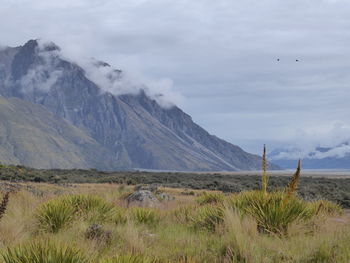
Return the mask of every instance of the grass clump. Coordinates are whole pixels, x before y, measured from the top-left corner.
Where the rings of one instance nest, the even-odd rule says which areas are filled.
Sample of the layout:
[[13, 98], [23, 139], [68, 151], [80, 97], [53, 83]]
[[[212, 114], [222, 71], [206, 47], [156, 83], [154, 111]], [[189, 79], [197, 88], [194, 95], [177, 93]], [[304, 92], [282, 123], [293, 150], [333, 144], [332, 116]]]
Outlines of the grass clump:
[[74, 216], [74, 209], [68, 204], [59, 200], [50, 200], [39, 207], [36, 214], [36, 219], [40, 230], [43, 230], [49, 232], [56, 233], [63, 228], [67, 227], [73, 220]]
[[112, 204], [107, 202], [102, 198], [98, 196], [92, 195], [85, 195], [79, 194], [81, 195], [69, 195], [62, 198], [62, 202], [72, 207], [76, 216], [86, 220], [91, 223], [95, 223], [114, 222], [118, 224], [123, 223], [127, 220], [126, 219], [121, 210], [116, 207]]
[[268, 177], [266, 171], [267, 166], [266, 153], [266, 148], [264, 145], [263, 162], [262, 186], [261, 190], [249, 191], [243, 192], [237, 195], [231, 196], [228, 200], [229, 205], [232, 207], [242, 215], [248, 215], [255, 219], [258, 225], [259, 232], [268, 233], [272, 233], [282, 235], [286, 235], [288, 231], [288, 228], [292, 223], [306, 221], [321, 213], [330, 214], [341, 211], [341, 208], [335, 204], [325, 201], [320, 201], [312, 203], [311, 204], [296, 196], [296, 191], [300, 180], [301, 166], [301, 162], [299, 161], [296, 171], [289, 182], [287, 186], [284, 190], [269, 192], [267, 190]]
[[306, 202], [297, 197], [293, 196], [287, 197], [284, 191], [278, 191], [270, 193], [263, 193], [259, 191], [253, 191], [248, 194], [243, 194], [242, 197], [245, 203], [244, 212], [254, 218], [257, 222], [259, 231], [263, 232], [281, 234], [287, 234], [288, 226], [293, 223], [309, 219], [311, 215], [310, 214]]
[[119, 255], [113, 258], [103, 260], [99, 263], [155, 263], [159, 262], [159, 261], [151, 259], [142, 255], [124, 254], [126, 255]]
[[2, 256], [4, 263], [64, 263], [88, 263], [89, 261], [87, 257], [82, 253], [78, 250], [69, 246], [58, 244], [51, 242], [43, 242], [34, 242], [23, 245], [13, 248], [8, 248], [4, 253], [3, 251]]
[[309, 208], [311, 213], [317, 216], [322, 215], [328, 216], [341, 215], [343, 214], [343, 209], [339, 205], [334, 203], [327, 200], [319, 200], [311, 202], [308, 205]]
[[215, 192], [204, 192], [202, 195], [197, 198], [197, 202], [201, 205], [210, 204], [221, 204], [223, 203], [225, 198], [224, 194]]
[[199, 207], [194, 213], [191, 219], [192, 223], [195, 228], [204, 229], [211, 231], [215, 230], [216, 226], [224, 221], [224, 215], [225, 217], [224, 209], [222, 206], [210, 205], [206, 205]]
[[158, 223], [160, 219], [159, 213], [155, 210], [150, 208], [136, 207], [135, 207], [130, 210], [132, 220], [134, 220], [136, 224], [154, 225], [158, 224]]

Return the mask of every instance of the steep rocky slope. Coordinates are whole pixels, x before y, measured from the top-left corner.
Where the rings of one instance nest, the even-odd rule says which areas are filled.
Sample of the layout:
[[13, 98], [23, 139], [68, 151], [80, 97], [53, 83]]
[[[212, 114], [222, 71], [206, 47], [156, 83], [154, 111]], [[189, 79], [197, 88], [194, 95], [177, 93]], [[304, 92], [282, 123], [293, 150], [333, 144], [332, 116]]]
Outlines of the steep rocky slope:
[[[191, 117], [175, 106], [171, 107], [162, 107], [142, 90], [136, 94], [114, 95], [108, 92], [102, 92], [101, 85], [94, 82], [88, 76], [86, 69], [61, 57], [60, 48], [53, 44], [42, 46], [35, 40], [31, 40], [23, 46], [12, 48], [8, 48], [0, 52], [0, 94], [6, 97], [17, 97], [23, 100], [42, 105], [56, 116], [66, 120], [77, 127], [84, 130], [107, 151], [111, 152], [116, 164], [121, 168], [132, 168], [174, 170], [250, 170], [259, 169], [261, 164], [260, 157], [247, 153], [237, 146], [211, 135], [192, 121]], [[108, 77], [112, 81], [119, 81], [124, 77], [122, 72], [114, 69]], [[111, 67], [106, 63], [97, 63], [96, 70], [100, 67]], [[109, 165], [104, 169], [112, 169]]]

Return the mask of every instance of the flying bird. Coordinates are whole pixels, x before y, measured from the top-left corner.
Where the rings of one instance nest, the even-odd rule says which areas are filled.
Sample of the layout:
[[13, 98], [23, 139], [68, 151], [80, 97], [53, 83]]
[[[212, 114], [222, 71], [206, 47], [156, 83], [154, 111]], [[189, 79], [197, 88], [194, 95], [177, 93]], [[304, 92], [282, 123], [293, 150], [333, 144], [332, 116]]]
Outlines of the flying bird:
[[279, 57], [277, 60], [278, 61], [280, 61]]
[[297, 60], [296, 58], [296, 62], [299, 62], [298, 58]]

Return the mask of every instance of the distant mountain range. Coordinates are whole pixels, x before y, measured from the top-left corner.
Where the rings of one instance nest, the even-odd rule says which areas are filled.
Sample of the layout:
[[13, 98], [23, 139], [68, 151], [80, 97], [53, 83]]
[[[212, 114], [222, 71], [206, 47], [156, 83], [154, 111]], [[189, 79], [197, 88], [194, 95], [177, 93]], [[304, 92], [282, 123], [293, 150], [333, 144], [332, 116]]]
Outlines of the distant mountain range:
[[333, 147], [316, 147], [312, 150], [307, 151], [300, 149], [296, 148], [288, 149], [277, 149], [273, 151], [268, 155], [270, 160], [271, 160], [282, 168], [290, 169], [295, 167], [296, 163], [299, 158], [302, 160], [302, 164], [303, 168], [308, 169], [350, 169], [350, 144], [346, 142]]
[[[162, 106], [155, 96], [150, 96], [147, 92], [147, 87], [140, 88], [137, 92], [125, 93], [117, 95], [104, 90], [101, 85], [112, 83], [122, 86], [125, 84], [123, 71], [113, 69], [105, 62], [94, 61], [88, 69], [62, 56], [59, 47], [52, 43], [42, 44], [36, 40], [30, 40], [24, 46], [3, 48], [0, 52], [0, 132], [0, 162], [26, 165], [39, 168], [96, 168], [106, 170], [129, 169], [153, 169], [186, 171], [255, 170], [261, 168], [261, 160], [259, 156], [247, 153], [237, 146], [215, 137], [193, 122], [191, 117], [175, 106]], [[108, 72], [102, 82], [92, 77], [91, 71]], [[270, 168], [278, 168], [272, 164]]]

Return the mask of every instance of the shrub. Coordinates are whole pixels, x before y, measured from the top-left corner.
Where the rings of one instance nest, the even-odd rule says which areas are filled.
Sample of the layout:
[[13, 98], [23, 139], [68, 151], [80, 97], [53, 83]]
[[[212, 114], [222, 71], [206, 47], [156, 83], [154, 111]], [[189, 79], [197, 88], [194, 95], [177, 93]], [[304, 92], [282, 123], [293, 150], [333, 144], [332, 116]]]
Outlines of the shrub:
[[158, 260], [154, 260], [141, 255], [137, 255], [128, 254], [124, 255], [120, 255], [116, 257], [108, 259], [103, 260], [99, 263], [155, 263], [159, 262]]
[[71, 223], [74, 217], [74, 209], [70, 205], [59, 200], [51, 200], [41, 205], [37, 211], [36, 216], [35, 214], [40, 229], [46, 231], [54, 233], [58, 232], [61, 229], [65, 227]]
[[210, 231], [214, 231], [217, 225], [223, 222], [224, 220], [224, 208], [220, 206], [210, 205], [206, 205], [200, 207], [195, 211], [193, 216], [192, 216], [191, 220], [195, 228], [202, 228], [206, 229]]
[[0, 220], [1, 220], [5, 213], [9, 200], [9, 198], [10, 192], [6, 192], [3, 197], [2, 200], [2, 202], [0, 204]]
[[154, 225], [158, 223], [160, 219], [159, 215], [156, 210], [150, 209], [151, 208], [134, 207], [131, 211], [131, 216], [134, 221], [139, 224], [141, 224]]
[[1, 254], [5, 263], [64, 263], [85, 263], [90, 262], [85, 255], [84, 255], [78, 250], [70, 246], [66, 246], [61, 244], [57, 244], [50, 242], [43, 242], [30, 243], [13, 248], [9, 248]]
[[89, 226], [85, 232], [85, 238], [92, 240], [94, 239], [99, 241], [100, 242], [110, 243], [112, 238], [112, 232], [110, 231], [104, 230], [102, 226], [98, 224], [93, 224]]
[[222, 193], [212, 192], [204, 192], [201, 196], [197, 198], [197, 202], [201, 205], [208, 204], [222, 204], [225, 198], [225, 197]]

